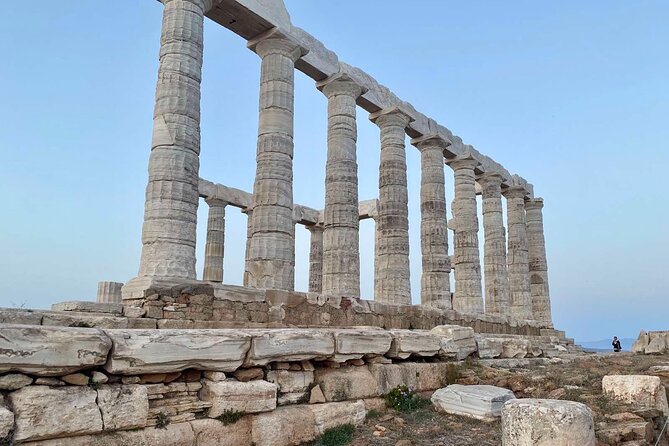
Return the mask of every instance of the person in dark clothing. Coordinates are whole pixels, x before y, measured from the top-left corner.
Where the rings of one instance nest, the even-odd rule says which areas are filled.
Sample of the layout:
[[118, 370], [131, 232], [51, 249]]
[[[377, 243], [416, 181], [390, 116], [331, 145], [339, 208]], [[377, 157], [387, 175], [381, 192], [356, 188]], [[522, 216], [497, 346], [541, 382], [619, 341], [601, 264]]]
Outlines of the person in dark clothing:
[[614, 353], [615, 352], [621, 352], [622, 348], [621, 349], [621, 344], [617, 336], [614, 336], [612, 343]]

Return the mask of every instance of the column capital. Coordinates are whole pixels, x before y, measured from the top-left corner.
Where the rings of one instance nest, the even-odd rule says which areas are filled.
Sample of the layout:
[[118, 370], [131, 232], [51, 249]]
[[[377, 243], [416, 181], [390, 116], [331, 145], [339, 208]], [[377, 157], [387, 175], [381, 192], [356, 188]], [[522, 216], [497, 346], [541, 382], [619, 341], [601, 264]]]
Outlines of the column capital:
[[543, 198], [537, 197], [536, 198], [530, 199], [525, 202], [525, 206], [526, 210], [540, 210], [542, 209], [544, 205]]
[[489, 184], [496, 185], [500, 185], [503, 183], [504, 179], [500, 173], [496, 172], [485, 172], [484, 174], [478, 175], [476, 179], [478, 183], [484, 186]]
[[502, 191], [502, 195], [504, 195], [507, 199], [514, 198], [524, 198], [527, 194], [527, 192], [524, 187], [520, 186], [511, 186]]
[[311, 232], [311, 233], [316, 232], [322, 232], [324, 229], [324, 225], [321, 223], [316, 223], [318, 224], [306, 225], [305, 224], [305, 228]]
[[424, 135], [410, 140], [410, 144], [416, 147], [420, 151], [431, 148], [438, 148], [442, 150], [442, 151], [451, 146], [452, 142], [448, 139], [442, 136], [437, 133], [432, 133], [430, 134]]
[[448, 165], [455, 171], [463, 169], [470, 169], [472, 170], [477, 167], [480, 163], [472, 154], [467, 153], [445, 161], [447, 165]]
[[[213, 5], [218, 2], [215, 0], [186, 0], [190, 3], [202, 9], [203, 13], [207, 13], [208, 11], [212, 9]], [[158, 0], [165, 5], [169, 3], [174, 0]]]
[[229, 205], [230, 204], [226, 201], [219, 198], [213, 197], [207, 197], [203, 200], [205, 200], [209, 207], [223, 207], [223, 208]]
[[263, 58], [270, 54], [279, 54], [291, 58], [293, 63], [308, 53], [308, 49], [302, 46], [291, 38], [284, 34], [275, 27], [270, 30], [259, 35], [251, 39], [247, 42], [247, 47]]
[[414, 118], [410, 115], [400, 106], [394, 106], [369, 114], [369, 120], [381, 127], [388, 125], [396, 125], [406, 127], [409, 123], [414, 121]]
[[316, 83], [317, 90], [319, 90], [329, 98], [335, 95], [347, 95], [356, 99], [363, 94], [367, 92], [367, 88], [359, 85], [346, 73], [338, 73]]

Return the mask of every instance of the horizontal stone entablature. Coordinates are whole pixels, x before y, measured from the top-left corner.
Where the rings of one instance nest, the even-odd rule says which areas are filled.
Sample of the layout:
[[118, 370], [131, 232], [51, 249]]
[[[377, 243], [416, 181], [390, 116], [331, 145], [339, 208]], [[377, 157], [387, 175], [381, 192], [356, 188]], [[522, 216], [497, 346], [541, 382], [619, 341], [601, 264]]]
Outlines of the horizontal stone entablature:
[[[230, 205], [244, 210], [252, 207], [253, 197], [252, 193], [224, 185], [215, 183], [199, 178], [199, 196], [206, 199], [218, 199]], [[296, 204], [293, 208], [293, 220], [298, 223], [308, 225], [323, 224], [323, 211], [314, 209], [306, 206]], [[378, 213], [378, 199], [371, 199], [359, 202], [359, 218], [362, 220], [376, 217]]]
[[234, 32], [248, 41], [275, 28], [288, 38], [307, 50], [307, 54], [297, 60], [295, 67], [317, 82], [338, 74], [345, 74], [366, 90], [358, 99], [358, 105], [370, 113], [392, 108], [399, 107], [412, 118], [406, 130], [408, 135], [413, 138], [434, 134], [438, 135], [451, 143], [444, 154], [448, 159], [470, 152], [480, 163], [476, 170], [479, 174], [496, 172], [502, 176], [505, 185], [511, 185], [519, 179], [522, 186], [526, 188], [529, 198], [532, 198], [533, 191], [531, 185], [525, 180], [519, 177], [515, 180], [508, 170], [490, 158], [480, 153], [470, 145], [465, 144], [459, 136], [453, 134], [449, 129], [415, 109], [412, 104], [403, 100], [363, 70], [341, 61], [335, 53], [327, 48], [324, 44], [306, 31], [293, 25], [283, 2], [279, 0], [213, 0], [211, 9], [206, 12], [207, 17]]

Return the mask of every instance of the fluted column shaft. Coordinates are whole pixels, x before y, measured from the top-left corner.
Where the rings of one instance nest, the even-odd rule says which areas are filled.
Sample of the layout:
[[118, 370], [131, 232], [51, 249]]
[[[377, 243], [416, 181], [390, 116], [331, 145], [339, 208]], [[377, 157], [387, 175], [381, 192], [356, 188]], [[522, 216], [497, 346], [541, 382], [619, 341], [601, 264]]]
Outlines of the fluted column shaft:
[[445, 190], [444, 158], [443, 151], [451, 143], [438, 137], [428, 137], [411, 141], [421, 152], [421, 187], [420, 191], [422, 272], [421, 281], [421, 304], [444, 309], [452, 309], [449, 273], [451, 269], [450, 258], [448, 254], [448, 235]]
[[532, 305], [533, 319], [551, 323], [552, 322], [547, 267], [542, 209], [543, 209], [543, 199], [539, 198], [529, 200], [525, 203], [529, 261], [530, 288], [532, 300]]
[[218, 199], [206, 199], [209, 208], [205, 250], [205, 255], [203, 277], [204, 281], [223, 282], [224, 259], [225, 221], [225, 212], [226, 202]]
[[350, 297], [360, 297], [359, 219], [358, 208], [358, 185], [356, 151], [357, 130], [356, 121], [356, 100], [362, 93], [362, 88], [344, 76], [322, 84], [322, 91], [328, 98], [328, 144], [326, 169], [323, 250], [323, 266], [322, 293]]
[[321, 293], [322, 289], [323, 252], [323, 226], [316, 224], [317, 225], [307, 226], [307, 228], [310, 232], [311, 236], [310, 245], [309, 268], [309, 292]]
[[524, 199], [526, 192], [522, 187], [513, 186], [504, 191], [507, 202], [508, 248], [507, 255], [508, 275], [509, 279], [511, 315], [519, 319], [532, 319], [532, 305], [529, 278], [528, 249], [527, 231], [525, 217], [525, 204]]
[[453, 299], [453, 309], [463, 313], [478, 314], [484, 311], [481, 280], [481, 271], [478, 241], [478, 223], [474, 168], [478, 165], [478, 161], [471, 158], [458, 158], [448, 163], [455, 173], [455, 195], [452, 205], [454, 232], [454, 246], [455, 292]]
[[203, 27], [204, 13], [211, 3], [203, 0], [163, 0], [164, 5], [157, 85], [156, 89], [151, 153], [149, 160], [142, 239], [143, 244], [138, 278], [129, 282], [128, 297], [132, 288], [148, 287], [141, 278], [157, 277], [179, 279], [195, 279], [196, 220], [199, 195], [198, 184], [200, 141], [200, 88], [203, 51]]
[[245, 260], [243, 278], [243, 286], [249, 287], [249, 268], [250, 248], [252, 232], [253, 208], [246, 208], [241, 211], [247, 215], [247, 237], [245, 247]]
[[273, 35], [248, 45], [262, 58], [261, 67], [258, 140], [257, 145], [257, 166], [253, 192], [253, 213], [247, 272], [248, 286], [256, 288], [290, 290], [294, 289], [294, 278], [295, 232], [293, 218], [293, 149], [294, 63], [303, 54], [301, 48], [284, 37]]
[[375, 292], [374, 299], [380, 302], [399, 305], [411, 305], [410, 269], [409, 264], [409, 236], [407, 174], [405, 146], [405, 128], [413, 118], [396, 108], [370, 115], [370, 119], [379, 126], [381, 143], [379, 177], [378, 234], [379, 245], [377, 251], [378, 275], [375, 279]]
[[96, 302], [101, 303], [122, 303], [122, 291], [123, 283], [106, 281], [98, 281], [98, 287], [96, 299]]
[[485, 313], [506, 315], [510, 314], [509, 299], [509, 287], [506, 252], [506, 232], [503, 221], [502, 197], [501, 192], [502, 176], [495, 174], [485, 174], [479, 180], [482, 190], [482, 202], [484, 237]]

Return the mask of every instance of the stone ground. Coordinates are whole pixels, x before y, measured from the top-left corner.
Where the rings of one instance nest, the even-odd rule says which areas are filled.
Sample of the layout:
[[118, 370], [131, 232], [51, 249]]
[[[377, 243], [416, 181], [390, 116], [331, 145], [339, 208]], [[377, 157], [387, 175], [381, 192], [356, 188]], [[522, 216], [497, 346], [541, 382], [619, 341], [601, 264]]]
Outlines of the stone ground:
[[[643, 410], [614, 401], [602, 393], [601, 385], [602, 377], [608, 374], [653, 374], [649, 369], [653, 366], [669, 366], [669, 356], [645, 356], [622, 353], [592, 355], [561, 364], [535, 365], [509, 369], [498, 369], [480, 365], [474, 362], [467, 362], [458, 368], [457, 382], [463, 384], [490, 384], [508, 388], [514, 391], [517, 397], [550, 398], [569, 400], [585, 403], [590, 407], [594, 415], [599, 446], [633, 446], [654, 445], [665, 419], [657, 410]], [[397, 412], [388, 408], [375, 413], [361, 426], [356, 429], [351, 446], [421, 446], [425, 445], [474, 446], [492, 446], [501, 444], [501, 426], [499, 422], [489, 423], [461, 417], [440, 414], [433, 411], [430, 403], [410, 412]], [[377, 426], [385, 428], [382, 436], [376, 437], [373, 432], [379, 431]], [[665, 386], [669, 387], [669, 371], [666, 377], [660, 376]], [[669, 446], [665, 435], [658, 445]]]

